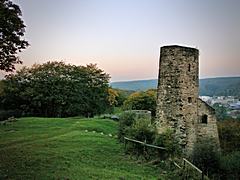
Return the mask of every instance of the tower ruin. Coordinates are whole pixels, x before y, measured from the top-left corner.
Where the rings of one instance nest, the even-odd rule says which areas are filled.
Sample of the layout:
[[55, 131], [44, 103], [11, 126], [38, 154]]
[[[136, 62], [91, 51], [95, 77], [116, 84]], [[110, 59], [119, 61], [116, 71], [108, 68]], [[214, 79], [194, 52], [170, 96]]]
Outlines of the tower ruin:
[[159, 70], [158, 87], [157, 108], [156, 115], [157, 119], [156, 122], [158, 133], [162, 133], [168, 129], [172, 129], [179, 144], [183, 148], [184, 152], [191, 152], [195, 142], [208, 137], [214, 139], [219, 146], [218, 132], [217, 129], [215, 113], [214, 109], [201, 100], [199, 98], [199, 53], [198, 49], [174, 45], [172, 46], [167, 46], [161, 47], [160, 55]]

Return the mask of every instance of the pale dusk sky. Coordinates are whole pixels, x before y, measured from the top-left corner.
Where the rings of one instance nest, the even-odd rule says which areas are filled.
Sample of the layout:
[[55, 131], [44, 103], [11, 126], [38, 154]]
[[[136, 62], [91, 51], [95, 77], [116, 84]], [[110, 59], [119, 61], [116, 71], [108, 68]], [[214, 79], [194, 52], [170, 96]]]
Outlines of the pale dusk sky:
[[35, 63], [42, 63], [47, 61], [60, 60], [77, 65], [83, 65], [91, 63], [97, 63], [99, 67], [103, 69], [112, 76], [111, 81], [115, 81], [157, 78], [158, 74], [159, 52], [161, 46], [177, 44], [198, 48], [200, 51], [200, 78], [230, 76], [240, 76], [240, 0], [54, 0], [14, 0], [15, 3], [19, 5], [22, 11], [25, 24], [27, 26], [25, 38], [32, 45], [20, 54], [24, 66], [29, 66]]

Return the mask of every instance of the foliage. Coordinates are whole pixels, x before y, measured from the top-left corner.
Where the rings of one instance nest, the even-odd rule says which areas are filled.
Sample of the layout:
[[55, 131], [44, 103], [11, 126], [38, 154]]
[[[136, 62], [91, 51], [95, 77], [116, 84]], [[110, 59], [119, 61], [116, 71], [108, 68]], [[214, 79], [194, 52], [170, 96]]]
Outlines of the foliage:
[[121, 114], [119, 121], [118, 137], [120, 141], [123, 141], [125, 135], [126, 137], [127, 133], [129, 130], [131, 126], [134, 122], [136, 117], [136, 114], [132, 112], [128, 111], [130, 112], [125, 112]]
[[91, 64], [86, 66], [77, 66], [66, 64], [62, 62], [48, 62], [41, 65], [37, 64], [34, 65], [30, 68], [24, 67], [15, 74], [9, 75], [4, 82], [4, 95], [0, 98], [2, 107], [1, 108], [6, 110], [11, 109], [21, 109], [25, 115], [33, 115], [51, 117], [62, 117], [78, 115], [91, 116], [105, 112], [108, 108], [110, 106], [107, 100], [108, 94], [107, 92], [108, 88], [109, 75], [95, 65]]
[[180, 148], [177, 141], [176, 141], [174, 132], [172, 130], [168, 129], [163, 133], [159, 134], [156, 135], [154, 140], [154, 144], [161, 147], [165, 147], [166, 149], [167, 150], [163, 152], [163, 156], [168, 157], [169, 157], [181, 154], [180, 153]]
[[118, 104], [117, 99], [117, 98], [119, 95], [117, 91], [111, 88], [108, 88], [108, 100], [110, 105], [113, 106], [117, 105]]
[[0, 3], [0, 70], [3, 70], [8, 72], [11, 71], [15, 70], [15, 64], [20, 64], [23, 62], [17, 57], [17, 53], [24, 49], [29, 45], [27, 41], [23, 40], [22, 37], [24, 36], [25, 30], [25, 26], [23, 21], [21, 18], [22, 14], [20, 9], [18, 5], [14, 4], [9, 0], [1, 0]]
[[[152, 144], [155, 134], [154, 128], [152, 127], [150, 119], [143, 119], [139, 118], [137, 119], [136, 119], [128, 130], [127, 133], [127, 137], [143, 142], [150, 144]], [[127, 151], [132, 153], [138, 156], [143, 155], [144, 158], [148, 158], [149, 160], [149, 151], [147, 151], [146, 147], [141, 144], [135, 143], [128, 144]]]
[[213, 141], [213, 140], [208, 138], [201, 141], [196, 142], [193, 149], [192, 156], [192, 160], [195, 165], [203, 170], [204, 174], [211, 174], [216, 173], [216, 170], [219, 169], [220, 159], [219, 149], [218, 151]]
[[111, 93], [113, 93], [113, 97], [112, 97], [114, 101], [114, 106], [117, 107], [121, 107], [126, 99], [135, 91], [123, 90], [119, 89], [109, 88], [110, 90], [109, 94], [111, 95]]
[[235, 151], [221, 158], [221, 163], [220, 167], [221, 171], [221, 175], [222, 179], [232, 179], [232, 180], [236, 179], [240, 179], [240, 151]]
[[135, 143], [128, 143], [127, 151], [131, 153], [135, 154], [138, 156], [142, 155], [143, 157], [147, 159], [154, 158], [158, 160], [161, 159], [165, 159], [170, 156], [172, 156], [179, 155], [180, 151], [178, 144], [175, 139], [173, 131], [167, 130], [165, 133], [159, 134], [156, 133], [156, 128], [153, 123], [152, 125], [151, 123], [151, 119], [147, 118], [141, 118], [137, 116], [137, 115], [130, 111], [123, 113], [120, 119], [119, 129], [118, 134], [120, 141], [123, 141], [124, 136], [133, 139], [150, 144], [162, 147], [164, 147], [168, 150], [161, 150], [161, 153], [159, 150], [146, 147], [141, 144]]
[[22, 113], [20, 110], [0, 110], [0, 121], [6, 120], [10, 117], [21, 117]]
[[156, 97], [157, 99], [156, 91], [154, 90], [149, 90], [145, 92], [136, 92], [130, 95], [124, 103], [124, 107], [125, 109], [140, 110], [148, 110], [152, 112], [152, 116], [155, 116], [156, 110]]
[[217, 120], [224, 120], [228, 118], [229, 118], [227, 114], [227, 108], [222, 105], [223, 104], [215, 103], [213, 106], [214, 110], [215, 109]]
[[[166, 171], [165, 169], [160, 169], [148, 164], [140, 164], [133, 160], [124, 156], [122, 147], [115, 138], [108, 136], [109, 132], [114, 136], [117, 132], [118, 123], [110, 120], [97, 119], [89, 118], [85, 119], [75, 118], [22, 118], [15, 122], [6, 126], [0, 126], [0, 179], [165, 179], [161, 172]], [[93, 134], [92, 130], [98, 131]], [[104, 136], [103, 134], [97, 132], [104, 132]]]
[[240, 121], [236, 120], [225, 120], [217, 123], [218, 127], [219, 138], [220, 140], [221, 149], [223, 153], [227, 153], [235, 151], [240, 151]]
[[140, 118], [135, 120], [130, 128], [128, 133], [128, 137], [139, 140], [140, 141], [148, 143], [152, 143], [154, 138], [155, 132], [155, 131], [151, 124], [151, 120], [149, 119], [142, 119]]

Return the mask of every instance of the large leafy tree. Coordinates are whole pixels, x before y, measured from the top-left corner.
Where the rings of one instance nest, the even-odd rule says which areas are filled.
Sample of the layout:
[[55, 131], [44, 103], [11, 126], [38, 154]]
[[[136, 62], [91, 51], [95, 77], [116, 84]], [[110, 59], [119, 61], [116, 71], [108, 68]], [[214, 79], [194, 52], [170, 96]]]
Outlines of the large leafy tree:
[[12, 3], [11, 1], [7, 0], [0, 0], [0, 70], [3, 70], [9, 72], [9, 71], [13, 71], [15, 68], [15, 64], [17, 64], [22, 63], [22, 62], [17, 55], [17, 53], [24, 49], [29, 45], [28, 42], [22, 39], [24, 35], [25, 30], [25, 26], [23, 21], [21, 18], [21, 11], [18, 5]]
[[109, 75], [95, 65], [91, 64], [86, 66], [77, 66], [66, 64], [62, 62], [48, 62], [41, 65], [36, 64], [29, 68], [24, 67], [15, 74], [8, 75], [4, 83], [4, 96], [2, 99], [2, 103], [5, 108], [12, 109], [20, 109], [25, 113], [33, 115], [52, 117], [62, 117], [78, 115], [91, 116], [102, 113], [109, 108], [108, 95], [108, 87]]
[[140, 110], [147, 110], [151, 111], [153, 116], [155, 116], [156, 110], [156, 90], [153, 90], [151, 89], [144, 92], [136, 92], [131, 94], [124, 103], [124, 107], [125, 109]]

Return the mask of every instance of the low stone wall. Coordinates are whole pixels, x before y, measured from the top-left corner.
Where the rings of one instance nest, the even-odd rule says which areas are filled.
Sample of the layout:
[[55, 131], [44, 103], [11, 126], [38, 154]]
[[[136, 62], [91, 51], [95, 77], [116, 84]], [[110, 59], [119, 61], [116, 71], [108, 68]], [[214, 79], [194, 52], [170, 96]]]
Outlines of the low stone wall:
[[140, 118], [151, 119], [151, 111], [145, 110], [131, 110], [127, 111], [124, 112], [132, 112], [136, 114], [137, 118]]

